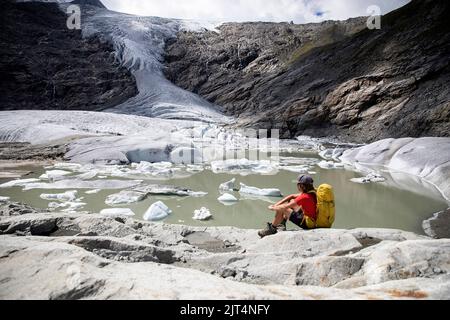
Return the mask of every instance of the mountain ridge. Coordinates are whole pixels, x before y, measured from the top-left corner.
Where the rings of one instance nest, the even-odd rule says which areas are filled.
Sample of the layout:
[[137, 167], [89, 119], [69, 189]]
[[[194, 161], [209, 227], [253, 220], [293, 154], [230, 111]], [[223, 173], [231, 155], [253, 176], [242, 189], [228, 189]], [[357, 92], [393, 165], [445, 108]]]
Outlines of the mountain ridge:
[[[263, 32], [254, 32], [258, 28], [264, 28], [263, 24], [226, 24], [219, 27], [220, 34], [209, 32], [202, 33], [182, 32], [166, 46], [166, 76], [176, 84], [224, 107], [227, 114], [237, 116], [240, 121], [240, 126], [281, 130], [283, 137], [287, 138], [305, 134], [315, 136], [336, 136], [345, 140], [357, 142], [370, 142], [390, 137], [450, 136], [450, 72], [449, 67], [450, 45], [450, 30], [445, 21], [450, 13], [447, 1], [433, 1], [415, 1], [382, 17], [382, 30], [370, 30], [366, 29], [366, 19], [355, 20], [354, 24], [332, 22], [329, 28], [319, 29], [317, 34], [312, 33], [310, 40], [302, 41], [297, 47], [287, 48], [287, 53], [292, 58], [287, 60], [276, 51], [271, 60], [275, 62], [268, 70], [267, 63], [258, 63], [274, 48], [249, 40], [267, 37], [267, 29]], [[283, 41], [296, 33], [295, 26], [285, 25], [287, 32], [276, 35], [277, 24], [273, 24], [269, 34]], [[229, 63], [243, 60], [242, 66]]]
[[66, 16], [56, 3], [28, 2], [20, 2], [8, 1], [2, 4], [2, 19], [0, 26], [3, 31], [0, 37], [0, 70], [2, 77], [0, 84], [0, 110], [36, 109], [49, 110], [103, 110], [125, 101], [137, 93], [135, 81], [130, 72], [115, 61], [113, 46], [95, 37], [84, 39], [80, 31], [66, 29]]

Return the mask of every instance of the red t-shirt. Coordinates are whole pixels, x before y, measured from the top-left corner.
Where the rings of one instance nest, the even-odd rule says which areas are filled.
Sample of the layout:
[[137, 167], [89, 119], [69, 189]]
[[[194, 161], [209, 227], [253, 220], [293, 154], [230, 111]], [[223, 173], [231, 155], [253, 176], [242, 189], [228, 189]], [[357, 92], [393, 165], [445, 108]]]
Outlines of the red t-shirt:
[[297, 205], [302, 207], [304, 214], [314, 220], [318, 219], [317, 218], [317, 199], [315, 195], [313, 194], [308, 193], [304, 193], [295, 199]]

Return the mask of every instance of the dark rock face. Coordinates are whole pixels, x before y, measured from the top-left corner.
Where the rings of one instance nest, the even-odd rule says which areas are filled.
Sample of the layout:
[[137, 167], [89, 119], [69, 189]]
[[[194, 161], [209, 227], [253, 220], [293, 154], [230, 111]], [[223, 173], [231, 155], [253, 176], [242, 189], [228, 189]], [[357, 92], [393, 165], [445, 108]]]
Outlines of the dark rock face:
[[426, 234], [432, 238], [441, 239], [450, 238], [450, 208], [444, 211], [436, 213], [433, 217], [423, 222], [423, 228]]
[[125, 101], [137, 93], [135, 81], [130, 72], [116, 63], [113, 53], [113, 48], [110, 44], [102, 42], [95, 38], [83, 39], [79, 30], [69, 30], [66, 25], [66, 15], [53, 3], [14, 3], [6, 0], [2, 4], [2, 12], [0, 42], [0, 110], [34, 109], [81, 110], [101, 110], [112, 107]]
[[227, 24], [220, 27], [220, 34], [209, 32], [202, 33], [182, 32], [167, 45], [167, 77], [179, 86], [199, 94], [214, 103], [224, 106], [226, 113], [239, 116], [241, 126], [282, 129], [282, 137], [292, 137], [302, 134], [317, 136], [334, 136], [354, 142], [370, 142], [389, 137], [450, 136], [450, 25], [447, 21], [450, 14], [448, 1], [433, 1], [413, 1], [404, 7], [382, 17], [382, 30], [370, 30], [366, 28], [366, 19], [353, 19], [343, 23], [327, 22], [321, 24], [299, 25], [261, 23]]
[[28, 143], [0, 143], [0, 160], [22, 160], [20, 161], [29, 160], [39, 161], [48, 160], [62, 160], [67, 150], [66, 146], [62, 144], [40, 145], [35, 146]]
[[[6, 217], [19, 216], [27, 214], [38, 214], [48, 212], [47, 210], [36, 209], [25, 204], [7, 201], [8, 202], [0, 203], [0, 217]], [[0, 225], [0, 230], [3, 231], [3, 229]]]

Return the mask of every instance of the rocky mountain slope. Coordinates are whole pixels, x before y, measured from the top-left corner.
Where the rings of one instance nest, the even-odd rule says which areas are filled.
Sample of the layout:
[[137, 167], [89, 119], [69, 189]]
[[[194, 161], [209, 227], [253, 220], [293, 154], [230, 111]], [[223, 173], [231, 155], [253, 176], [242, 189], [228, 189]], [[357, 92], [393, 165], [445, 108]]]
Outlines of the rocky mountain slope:
[[[101, 110], [115, 106], [136, 95], [137, 91], [135, 81], [130, 72], [115, 61], [113, 46], [96, 38], [82, 39], [81, 31], [68, 29], [66, 25], [66, 15], [58, 7], [57, 3], [15, 3], [11, 1], [2, 1], [2, 19], [0, 19], [0, 72], [2, 76], [0, 82], [0, 110], [34, 109], [39, 110], [55, 109], [60, 110]], [[91, 1], [77, 1], [82, 4], [92, 4]]]
[[370, 30], [366, 28], [366, 19], [354, 19], [343, 23], [329, 22], [299, 26], [295, 25], [263, 23], [225, 24], [218, 28], [221, 32], [180, 32], [177, 38], [169, 42], [166, 48], [166, 76], [181, 87], [197, 93], [214, 103], [223, 106], [228, 114], [238, 116], [242, 126], [281, 129], [284, 137], [293, 137], [302, 134], [321, 136], [331, 135], [357, 142], [370, 142], [389, 137], [450, 136], [450, 58], [450, 26], [447, 21], [450, 11], [448, 0], [424, 1], [415, 0], [407, 5], [382, 17], [382, 30]]

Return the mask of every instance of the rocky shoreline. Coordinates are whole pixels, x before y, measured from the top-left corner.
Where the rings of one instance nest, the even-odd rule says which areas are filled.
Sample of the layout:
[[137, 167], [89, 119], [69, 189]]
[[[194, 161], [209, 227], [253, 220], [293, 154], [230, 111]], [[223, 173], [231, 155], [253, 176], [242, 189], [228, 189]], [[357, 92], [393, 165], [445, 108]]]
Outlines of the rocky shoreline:
[[[62, 160], [64, 156], [67, 151], [64, 143], [57, 144], [55, 143], [43, 145], [33, 145], [29, 143], [16, 142], [10, 143], [4, 142], [0, 142], [0, 161], [58, 161]], [[0, 167], [1, 169], [1, 162]]]
[[254, 230], [243, 230], [229, 227], [215, 228], [203, 228], [145, 222], [123, 217], [111, 218], [96, 214], [68, 214], [31, 211], [25, 206], [6, 202], [0, 211], [0, 299], [448, 299], [450, 295], [450, 239], [437, 240], [397, 230], [377, 229], [288, 231], [260, 240]]

